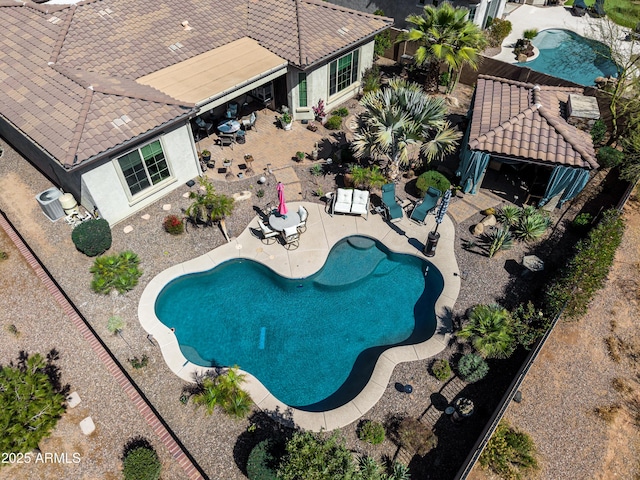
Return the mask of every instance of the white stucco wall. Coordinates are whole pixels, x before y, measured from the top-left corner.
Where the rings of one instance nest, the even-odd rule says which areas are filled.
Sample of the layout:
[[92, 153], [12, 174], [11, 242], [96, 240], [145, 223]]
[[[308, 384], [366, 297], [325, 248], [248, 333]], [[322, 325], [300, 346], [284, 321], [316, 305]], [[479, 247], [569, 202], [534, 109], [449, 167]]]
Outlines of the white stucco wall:
[[[356, 95], [360, 89], [362, 73], [373, 65], [374, 40], [361, 46], [360, 47], [359, 66], [358, 81], [329, 98], [329, 66], [330, 62], [320, 65], [313, 70], [307, 72], [307, 107], [299, 107], [298, 76], [299, 71], [292, 68], [287, 75], [287, 83], [290, 87], [290, 107], [296, 120], [308, 119], [310, 120], [314, 119], [314, 114], [311, 107], [317, 105], [319, 99], [325, 100], [325, 109], [328, 113], [337, 106]], [[345, 51], [341, 56], [350, 53]]]
[[81, 204], [92, 211], [93, 205], [97, 206], [102, 216], [112, 225], [122, 220], [161, 198], [189, 180], [199, 176], [198, 162], [191, 131], [187, 124], [179, 127], [159, 137], [172, 177], [164, 182], [159, 187], [150, 189], [151, 193], [140, 198], [129, 199], [127, 195], [128, 188], [119, 175], [115, 164], [116, 158], [82, 175], [81, 180], [82, 195]]

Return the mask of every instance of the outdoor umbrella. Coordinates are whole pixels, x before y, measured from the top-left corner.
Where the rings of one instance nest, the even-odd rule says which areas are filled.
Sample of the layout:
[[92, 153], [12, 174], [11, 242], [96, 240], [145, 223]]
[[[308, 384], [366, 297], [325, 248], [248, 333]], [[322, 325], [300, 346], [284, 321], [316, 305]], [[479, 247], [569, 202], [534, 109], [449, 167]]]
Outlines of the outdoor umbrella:
[[435, 229], [433, 233], [437, 233], [437, 230], [439, 226], [443, 221], [450, 202], [451, 196], [451, 189], [446, 190], [436, 213], [436, 225]]
[[284, 185], [280, 182], [278, 182], [277, 187], [279, 205], [278, 206], [278, 214], [284, 216], [286, 215], [288, 211], [285, 200], [284, 195]]

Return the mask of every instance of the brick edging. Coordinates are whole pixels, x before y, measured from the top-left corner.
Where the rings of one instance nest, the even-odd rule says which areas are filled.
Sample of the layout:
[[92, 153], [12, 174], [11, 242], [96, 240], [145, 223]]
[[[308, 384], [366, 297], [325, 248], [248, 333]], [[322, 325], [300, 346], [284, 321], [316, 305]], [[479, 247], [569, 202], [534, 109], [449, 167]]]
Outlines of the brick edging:
[[4, 212], [0, 211], [0, 225], [32, 269], [84, 338], [97, 356], [131, 400], [144, 419], [167, 448], [172, 456], [184, 470], [190, 480], [204, 480], [209, 479], [202, 469], [195, 461], [173, 432], [133, 381], [105, 345], [43, 265], [10, 222]]

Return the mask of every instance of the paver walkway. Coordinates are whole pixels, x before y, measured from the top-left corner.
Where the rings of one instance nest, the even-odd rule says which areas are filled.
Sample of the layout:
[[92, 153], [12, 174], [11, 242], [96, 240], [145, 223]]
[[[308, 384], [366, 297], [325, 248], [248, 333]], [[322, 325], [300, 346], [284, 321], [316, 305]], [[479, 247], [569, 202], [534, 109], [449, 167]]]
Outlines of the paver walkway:
[[502, 203], [504, 200], [489, 191], [483, 190], [474, 195], [467, 194], [461, 198], [456, 198], [451, 204], [446, 213], [451, 216], [458, 224], [463, 222], [480, 211], [496, 206]]
[[292, 167], [289, 166], [273, 170], [277, 182], [282, 182], [285, 187], [285, 197], [287, 201], [299, 201], [303, 200], [302, 195], [302, 188], [301, 183], [295, 171]]

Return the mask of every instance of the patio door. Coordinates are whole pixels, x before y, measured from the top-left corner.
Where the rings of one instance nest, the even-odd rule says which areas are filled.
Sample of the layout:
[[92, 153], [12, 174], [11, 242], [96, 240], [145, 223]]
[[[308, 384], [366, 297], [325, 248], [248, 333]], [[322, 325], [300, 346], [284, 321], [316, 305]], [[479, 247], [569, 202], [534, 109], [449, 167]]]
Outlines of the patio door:
[[277, 109], [284, 105], [288, 105], [288, 101], [286, 79], [286, 75], [283, 75], [273, 80], [273, 84], [274, 102], [272, 108]]

